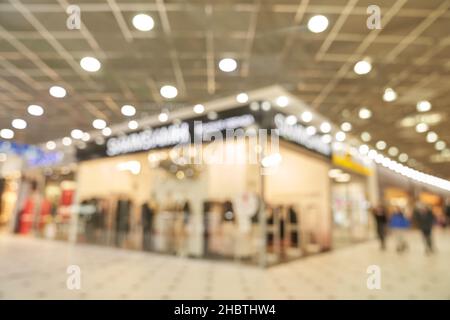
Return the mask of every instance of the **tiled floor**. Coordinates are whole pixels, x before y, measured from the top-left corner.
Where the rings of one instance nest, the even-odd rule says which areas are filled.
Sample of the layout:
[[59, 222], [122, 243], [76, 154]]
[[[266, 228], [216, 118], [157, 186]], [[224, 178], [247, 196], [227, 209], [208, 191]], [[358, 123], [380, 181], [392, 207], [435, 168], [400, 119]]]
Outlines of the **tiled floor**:
[[[379, 252], [376, 241], [360, 244], [264, 270], [232, 263], [197, 260], [158, 255], [93, 246], [71, 246], [66, 243], [0, 235], [0, 299], [199, 299], [409, 299], [450, 299], [450, 231], [435, 234], [438, 252], [430, 256], [425, 256], [420, 235], [416, 233], [409, 234], [408, 238], [411, 248], [407, 253], [398, 256], [393, 249], [394, 244], [392, 239], [386, 252]], [[68, 265], [78, 265], [81, 269], [81, 290], [69, 290], [66, 285]], [[378, 265], [381, 269], [381, 290], [368, 290], [366, 283], [368, 275], [366, 271], [369, 265]]]

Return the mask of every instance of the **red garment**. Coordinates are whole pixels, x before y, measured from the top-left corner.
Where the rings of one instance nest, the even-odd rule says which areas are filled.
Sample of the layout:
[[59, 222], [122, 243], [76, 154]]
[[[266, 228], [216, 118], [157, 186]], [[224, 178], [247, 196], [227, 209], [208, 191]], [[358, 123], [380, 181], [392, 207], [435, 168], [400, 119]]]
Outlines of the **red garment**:
[[32, 228], [34, 215], [34, 207], [35, 205], [32, 198], [30, 197], [26, 199], [23, 210], [22, 211], [20, 217], [20, 224], [19, 233], [22, 234], [28, 234]]

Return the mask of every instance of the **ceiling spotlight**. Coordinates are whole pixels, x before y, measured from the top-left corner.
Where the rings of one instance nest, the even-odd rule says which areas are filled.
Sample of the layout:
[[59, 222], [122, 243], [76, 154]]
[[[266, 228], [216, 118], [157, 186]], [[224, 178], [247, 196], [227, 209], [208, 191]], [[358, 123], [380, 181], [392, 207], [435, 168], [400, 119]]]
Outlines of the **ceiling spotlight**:
[[276, 99], [276, 103], [279, 107], [283, 108], [286, 107], [289, 103], [289, 98], [285, 96], [280, 96]]
[[197, 114], [201, 114], [205, 111], [205, 107], [201, 104], [197, 104], [193, 107], [193, 111]]
[[330, 123], [326, 122], [323, 122], [320, 126], [320, 128], [321, 132], [325, 133], [329, 133], [331, 131], [331, 127]]
[[445, 149], [446, 147], [446, 143], [444, 141], [440, 140], [441, 141], [436, 142], [435, 146], [436, 150], [439, 150], [440, 151]]
[[312, 136], [316, 134], [317, 133], [317, 129], [313, 126], [308, 126], [306, 129], [306, 133], [310, 136]]
[[248, 102], [249, 98], [247, 94], [245, 93], [239, 93], [236, 97], [236, 101], [239, 103], [244, 103]]
[[92, 124], [95, 129], [97, 129], [101, 130], [105, 128], [107, 126], [106, 121], [105, 121], [102, 119], [95, 119]]
[[14, 119], [12, 122], [12, 126], [13, 128], [21, 130], [26, 128], [27, 126], [27, 122], [25, 120], [21, 119]]
[[431, 110], [432, 106], [430, 102], [425, 100], [423, 101], [419, 101], [416, 106], [418, 112], [426, 112], [430, 110]]
[[121, 112], [124, 116], [128, 116], [130, 117], [135, 115], [136, 113], [136, 108], [134, 106], [130, 105], [125, 105], [121, 107]]
[[71, 131], [71, 137], [74, 139], [78, 139], [76, 140], [82, 139], [83, 135], [83, 132], [82, 131], [78, 129], [75, 129]]
[[142, 31], [149, 31], [153, 29], [154, 27], [154, 21], [152, 17], [146, 14], [138, 14], [133, 17], [132, 22], [133, 25], [137, 30]]
[[169, 116], [167, 111], [163, 111], [159, 114], [158, 118], [160, 122], [167, 122], [169, 117]]
[[432, 143], [436, 142], [438, 139], [438, 135], [434, 132], [431, 131], [427, 133], [427, 137], [426, 138], [427, 142]]
[[372, 67], [370, 60], [366, 58], [366, 59], [359, 61], [355, 64], [354, 68], [354, 72], [359, 75], [363, 75], [368, 73], [371, 71]]
[[341, 124], [341, 127], [342, 131], [347, 132], [351, 131], [352, 127], [351, 123], [347, 122], [345, 122]]
[[46, 148], [49, 150], [54, 150], [56, 147], [56, 143], [53, 141], [48, 141], [46, 144]]
[[44, 114], [44, 110], [41, 106], [37, 105], [29, 105], [27, 110], [30, 115], [37, 116], [42, 116]]
[[380, 150], [382, 150], [386, 149], [387, 145], [385, 141], [381, 140], [376, 143], [376, 148]]
[[237, 63], [235, 59], [229, 58], [224, 58], [219, 61], [219, 69], [224, 72], [230, 72], [235, 71], [237, 67]]
[[399, 149], [395, 147], [391, 147], [388, 149], [388, 153], [389, 155], [394, 157], [398, 155], [399, 151]]
[[399, 158], [399, 161], [404, 163], [408, 161], [409, 158], [407, 154], [405, 153], [401, 153], [398, 158]]
[[369, 147], [367, 145], [363, 144], [364, 145], [360, 145], [359, 149], [359, 153], [363, 155], [364, 155], [368, 154], [369, 150]]
[[346, 139], [346, 134], [344, 132], [340, 131], [336, 133], [335, 138], [337, 141], [342, 142]]
[[64, 137], [62, 140], [62, 144], [65, 146], [70, 146], [72, 143], [72, 139], [69, 137]]
[[85, 132], [84, 132], [81, 139], [85, 142], [88, 142], [90, 139], [91, 138], [89, 133]]
[[322, 15], [315, 15], [309, 19], [307, 26], [310, 31], [314, 33], [320, 33], [326, 30], [328, 26], [329, 23], [327, 17], [326, 17]]
[[369, 142], [371, 140], [371, 136], [370, 133], [366, 132], [362, 132], [361, 135], [361, 139], [365, 142]]
[[264, 111], [269, 111], [271, 108], [271, 103], [268, 101], [263, 101], [261, 104], [261, 109]]
[[50, 95], [56, 98], [62, 98], [66, 96], [66, 91], [63, 87], [59, 86], [51, 86], [49, 90]]
[[4, 139], [10, 139], [14, 138], [14, 134], [13, 130], [9, 129], [3, 129], [1, 130], [0, 131], [0, 137]]
[[108, 127], [107, 127], [102, 130], [102, 134], [105, 136], [110, 136], [112, 134], [112, 130]]
[[160, 92], [161, 96], [162, 96], [167, 99], [171, 99], [175, 98], [178, 94], [178, 92], [177, 88], [171, 85], [166, 85], [162, 87], [161, 86]]
[[303, 112], [301, 116], [301, 120], [306, 123], [311, 122], [313, 118], [313, 114], [311, 112], [307, 111]]
[[416, 125], [416, 128], [415, 128], [418, 133], [422, 133], [428, 131], [429, 128], [427, 124], [425, 123], [420, 123]]
[[101, 67], [101, 64], [99, 60], [93, 57], [83, 57], [80, 62], [80, 66], [86, 71], [90, 72], [94, 72], [98, 71]]
[[383, 100], [387, 102], [391, 102], [396, 100], [397, 98], [397, 93], [391, 88], [386, 88], [383, 95]]
[[372, 114], [371, 110], [367, 108], [364, 107], [359, 110], [359, 117], [362, 119], [367, 119], [371, 118]]
[[288, 115], [290, 116], [286, 117], [286, 120], [285, 120], [287, 124], [292, 126], [296, 124], [297, 122], [297, 117], [293, 115]]
[[128, 122], [128, 128], [131, 130], [135, 130], [137, 129], [139, 125], [137, 121], [133, 120], [132, 120]]
[[327, 144], [331, 143], [332, 139], [332, 138], [330, 134], [326, 134], [322, 136], [321, 139], [323, 143]]

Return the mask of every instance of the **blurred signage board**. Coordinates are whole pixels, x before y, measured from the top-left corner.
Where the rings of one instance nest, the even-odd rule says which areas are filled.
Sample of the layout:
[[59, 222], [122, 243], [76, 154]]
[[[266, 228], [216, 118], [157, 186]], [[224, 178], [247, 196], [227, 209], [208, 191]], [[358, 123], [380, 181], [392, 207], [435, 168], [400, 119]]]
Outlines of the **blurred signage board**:
[[355, 150], [352, 151], [351, 147], [343, 143], [339, 143], [334, 145], [333, 149], [332, 162], [335, 165], [347, 169], [351, 171], [365, 176], [369, 176], [373, 174], [373, 170], [371, 167], [371, 161], [368, 159], [363, 157]]
[[61, 162], [64, 156], [61, 152], [47, 152], [37, 146], [6, 141], [0, 140], [0, 153], [13, 154], [22, 158], [28, 166], [32, 167], [49, 166], [55, 165]]

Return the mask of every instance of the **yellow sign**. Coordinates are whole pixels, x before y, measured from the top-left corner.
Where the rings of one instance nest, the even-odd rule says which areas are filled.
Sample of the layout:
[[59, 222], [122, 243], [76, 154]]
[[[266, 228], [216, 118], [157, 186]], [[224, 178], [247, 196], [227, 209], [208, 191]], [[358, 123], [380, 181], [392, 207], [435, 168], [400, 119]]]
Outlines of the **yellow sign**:
[[372, 175], [372, 170], [366, 166], [362, 164], [355, 161], [354, 160], [352, 156], [348, 153], [344, 154], [346, 155], [341, 155], [333, 154], [332, 159], [333, 164], [340, 166], [355, 172], [359, 174], [368, 176]]

